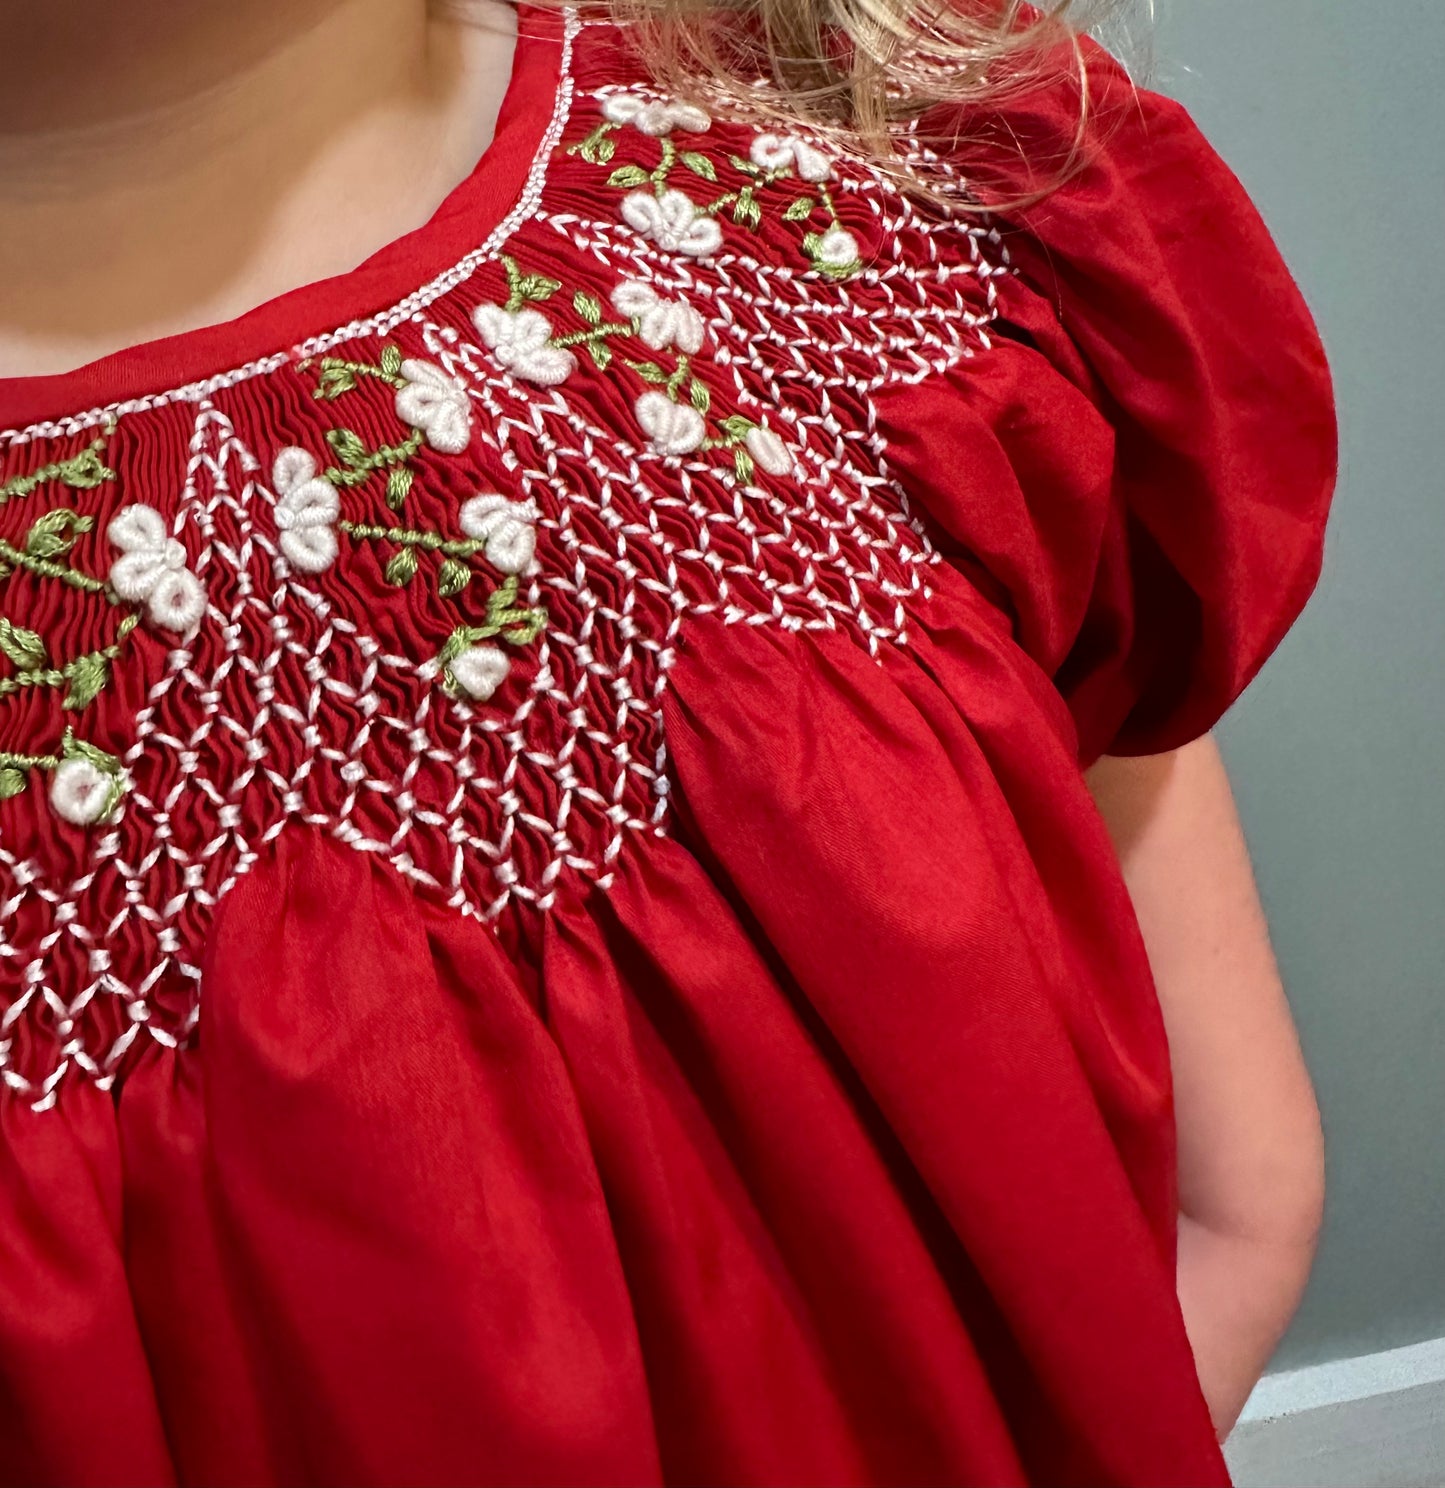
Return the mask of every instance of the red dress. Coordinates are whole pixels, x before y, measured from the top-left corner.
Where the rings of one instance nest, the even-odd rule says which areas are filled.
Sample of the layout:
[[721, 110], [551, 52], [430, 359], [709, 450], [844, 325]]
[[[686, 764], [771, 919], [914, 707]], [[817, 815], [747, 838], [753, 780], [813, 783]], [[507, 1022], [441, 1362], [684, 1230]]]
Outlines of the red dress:
[[[1091, 50], [1098, 133], [1070, 184], [1018, 222], [945, 221], [814, 139], [765, 133], [659, 97], [611, 30], [529, 17], [495, 145], [429, 223], [356, 269], [220, 326], [0, 389], [0, 917], [0, 1478], [19, 1483], [1223, 1483], [1174, 1294], [1175, 1169], [1167, 1047], [1139, 933], [1080, 767], [1103, 751], [1165, 751], [1208, 729], [1279, 641], [1315, 580], [1334, 453], [1326, 363], [1293, 284], [1242, 191], [1174, 104], [1141, 94]], [[1006, 126], [1033, 153], [1067, 146], [1074, 103], [1059, 89], [1013, 105]]]

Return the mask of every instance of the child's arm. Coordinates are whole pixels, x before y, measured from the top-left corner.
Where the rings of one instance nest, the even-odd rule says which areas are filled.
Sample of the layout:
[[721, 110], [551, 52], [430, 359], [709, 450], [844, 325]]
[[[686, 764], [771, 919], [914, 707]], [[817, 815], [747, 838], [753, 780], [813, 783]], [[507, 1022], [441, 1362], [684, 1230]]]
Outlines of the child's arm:
[[1318, 1112], [1270, 945], [1233, 799], [1217, 746], [1206, 738], [1171, 754], [1139, 759], [1104, 758], [1089, 773], [1089, 783], [1117, 848], [1155, 975], [1171, 1049], [1179, 1146], [1180, 1202], [1178, 1293], [1206, 1397], [1221, 1436], [1230, 1428], [1295, 1309], [1309, 1270], [1321, 1216], [1323, 1147]]

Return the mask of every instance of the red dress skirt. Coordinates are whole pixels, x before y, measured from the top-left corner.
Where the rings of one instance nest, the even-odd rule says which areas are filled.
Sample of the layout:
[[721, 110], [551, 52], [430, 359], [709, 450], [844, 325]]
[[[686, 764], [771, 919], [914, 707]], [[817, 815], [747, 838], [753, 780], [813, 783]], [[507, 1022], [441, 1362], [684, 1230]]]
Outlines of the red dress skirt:
[[[1334, 457], [1327, 370], [1309, 319], [1254, 210], [1182, 113], [1089, 51], [1098, 133], [1068, 184], [1018, 221], [942, 217], [811, 137], [771, 134], [661, 97], [610, 29], [530, 16], [495, 144], [429, 224], [357, 268], [222, 326], [119, 354], [71, 376], [0, 385], [0, 1255], [0, 1480], [18, 1483], [1223, 1483], [1174, 1293], [1175, 1174], [1168, 1053], [1139, 931], [1080, 768], [1102, 752], [1165, 751], [1209, 729], [1278, 642], [1314, 583]], [[1005, 128], [1034, 158], [1068, 149], [1075, 101], [1062, 86], [1012, 105]]]

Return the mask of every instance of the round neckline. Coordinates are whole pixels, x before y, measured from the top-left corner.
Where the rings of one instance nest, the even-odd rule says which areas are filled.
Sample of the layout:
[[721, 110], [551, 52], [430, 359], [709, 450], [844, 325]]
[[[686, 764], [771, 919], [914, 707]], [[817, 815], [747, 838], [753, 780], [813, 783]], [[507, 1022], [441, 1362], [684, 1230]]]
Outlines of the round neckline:
[[380, 248], [352, 269], [288, 290], [229, 320], [184, 331], [120, 349], [64, 373], [0, 378], [0, 428], [13, 429], [181, 387], [289, 350], [301, 342], [385, 310], [453, 266], [484, 243], [517, 204], [559, 105], [564, 17], [562, 10], [519, 5], [517, 36], [510, 75], [492, 140], [467, 176], [450, 191], [425, 223]]

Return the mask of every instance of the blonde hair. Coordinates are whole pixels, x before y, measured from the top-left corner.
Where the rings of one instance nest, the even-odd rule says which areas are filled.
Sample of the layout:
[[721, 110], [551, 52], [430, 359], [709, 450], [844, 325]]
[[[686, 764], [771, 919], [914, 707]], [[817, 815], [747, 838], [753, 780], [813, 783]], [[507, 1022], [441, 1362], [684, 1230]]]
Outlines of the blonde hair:
[[[985, 196], [993, 208], [1021, 208], [1043, 197], [1071, 173], [1090, 122], [1091, 99], [1079, 36], [1105, 22], [1121, 24], [1138, 0], [937, 0], [594, 0], [593, 4], [634, 29], [641, 54], [663, 88], [692, 102], [728, 104], [775, 125], [802, 124], [891, 174], [906, 187], [947, 205], [968, 209]], [[1074, 131], [1051, 160], [1026, 159], [1005, 131], [987, 122], [1008, 100], [1051, 85], [1064, 87], [1074, 106]], [[930, 167], [930, 152], [910, 138], [918, 120], [936, 108], [951, 124], [941, 148], [964, 166], [970, 189], [960, 197], [957, 178]]]

